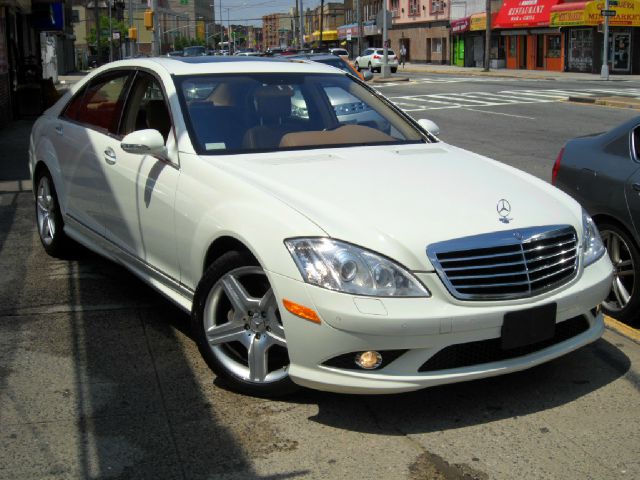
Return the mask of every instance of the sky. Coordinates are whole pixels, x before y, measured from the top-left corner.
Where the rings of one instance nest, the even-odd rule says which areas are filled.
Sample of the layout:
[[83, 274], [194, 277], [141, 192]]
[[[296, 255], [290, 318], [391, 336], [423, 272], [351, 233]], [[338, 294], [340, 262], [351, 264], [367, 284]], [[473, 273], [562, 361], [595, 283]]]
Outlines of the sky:
[[[219, 15], [221, 1], [224, 22], [226, 23], [227, 19], [227, 8], [229, 8], [229, 18], [232, 24], [244, 24], [261, 26], [263, 15], [274, 13], [286, 13], [290, 8], [295, 7], [296, 0], [212, 0], [215, 4], [216, 14]], [[304, 9], [310, 8], [314, 8], [320, 4], [320, 0], [302, 0]]]

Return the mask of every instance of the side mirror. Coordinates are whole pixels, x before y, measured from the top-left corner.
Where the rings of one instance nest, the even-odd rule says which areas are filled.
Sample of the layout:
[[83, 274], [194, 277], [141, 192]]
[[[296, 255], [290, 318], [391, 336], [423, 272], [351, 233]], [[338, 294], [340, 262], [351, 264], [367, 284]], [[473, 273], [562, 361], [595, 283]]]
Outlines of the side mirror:
[[431, 120], [427, 119], [419, 119], [418, 124], [425, 130], [437, 137], [440, 135], [440, 129], [436, 123]]
[[124, 137], [120, 145], [125, 152], [142, 155], [166, 155], [166, 150], [164, 138], [158, 130], [152, 129], [145, 129], [132, 132]]
[[367, 70], [365, 70], [361, 71], [364, 81], [369, 81], [373, 78], [373, 74], [371, 71]]

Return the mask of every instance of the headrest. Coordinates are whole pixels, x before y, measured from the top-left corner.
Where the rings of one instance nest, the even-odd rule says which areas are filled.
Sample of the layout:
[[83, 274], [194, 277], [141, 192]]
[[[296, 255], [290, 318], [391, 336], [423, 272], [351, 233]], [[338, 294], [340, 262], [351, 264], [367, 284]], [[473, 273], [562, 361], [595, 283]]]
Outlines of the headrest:
[[263, 119], [280, 119], [289, 117], [291, 113], [291, 98], [293, 95], [293, 89], [288, 86], [272, 85], [265, 85], [257, 88], [254, 93], [255, 105], [259, 117]]
[[164, 101], [162, 100], [149, 100], [146, 105], [146, 117], [147, 127], [158, 130], [166, 140], [171, 128], [171, 123], [170, 116]]

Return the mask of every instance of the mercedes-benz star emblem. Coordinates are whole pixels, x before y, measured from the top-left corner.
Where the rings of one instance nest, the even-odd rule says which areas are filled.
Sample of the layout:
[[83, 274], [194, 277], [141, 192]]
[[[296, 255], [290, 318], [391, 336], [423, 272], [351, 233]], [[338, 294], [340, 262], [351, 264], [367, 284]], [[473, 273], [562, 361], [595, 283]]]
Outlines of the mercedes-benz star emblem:
[[497, 204], [496, 208], [497, 212], [500, 217], [500, 221], [504, 223], [509, 223], [510, 219], [508, 218], [511, 212], [511, 206], [509, 202], [505, 199], [500, 199]]

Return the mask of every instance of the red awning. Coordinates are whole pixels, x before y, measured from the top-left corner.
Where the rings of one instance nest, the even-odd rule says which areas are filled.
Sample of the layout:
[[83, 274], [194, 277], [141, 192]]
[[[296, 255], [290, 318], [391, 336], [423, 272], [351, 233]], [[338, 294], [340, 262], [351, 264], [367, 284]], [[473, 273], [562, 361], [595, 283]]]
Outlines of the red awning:
[[466, 18], [456, 19], [450, 21], [451, 33], [455, 35], [464, 33], [470, 30], [470, 17], [464, 17]]
[[496, 19], [495, 28], [511, 28], [534, 27], [541, 27], [548, 26], [549, 22], [551, 9], [554, 5], [558, 4], [560, 0], [505, 0], [500, 10]]

